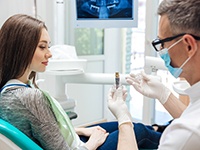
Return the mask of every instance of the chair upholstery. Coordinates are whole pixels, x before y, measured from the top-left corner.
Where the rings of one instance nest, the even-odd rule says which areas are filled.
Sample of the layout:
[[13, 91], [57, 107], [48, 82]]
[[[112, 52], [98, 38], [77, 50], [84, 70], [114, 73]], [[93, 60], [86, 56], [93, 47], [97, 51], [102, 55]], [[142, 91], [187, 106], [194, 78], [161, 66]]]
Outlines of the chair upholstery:
[[16, 150], [20, 149], [27, 150], [41, 150], [43, 149], [34, 142], [27, 136], [15, 127], [9, 123], [5, 121], [2, 119], [0, 119], [0, 144], [1, 149], [8, 150]]

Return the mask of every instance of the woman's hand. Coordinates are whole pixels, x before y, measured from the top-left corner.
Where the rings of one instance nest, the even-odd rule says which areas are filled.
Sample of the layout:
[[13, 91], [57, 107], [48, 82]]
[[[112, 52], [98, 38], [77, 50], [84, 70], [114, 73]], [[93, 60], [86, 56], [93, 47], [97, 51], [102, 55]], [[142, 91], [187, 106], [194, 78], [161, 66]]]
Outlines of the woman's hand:
[[78, 135], [82, 135], [88, 137], [90, 137], [92, 134], [96, 129], [100, 130], [104, 132], [106, 132], [106, 130], [99, 126], [93, 126], [95, 127], [81, 128], [76, 128], [75, 130]]
[[[105, 142], [106, 139], [109, 134], [110, 133], [108, 133], [103, 129], [102, 131], [102, 128], [98, 126], [97, 127], [93, 127], [89, 128], [88, 129], [86, 132], [87, 134], [85, 135], [90, 135], [90, 136], [89, 140], [85, 143], [85, 147], [89, 150], [95, 150], [101, 145]], [[86, 127], [85, 129], [87, 129]]]

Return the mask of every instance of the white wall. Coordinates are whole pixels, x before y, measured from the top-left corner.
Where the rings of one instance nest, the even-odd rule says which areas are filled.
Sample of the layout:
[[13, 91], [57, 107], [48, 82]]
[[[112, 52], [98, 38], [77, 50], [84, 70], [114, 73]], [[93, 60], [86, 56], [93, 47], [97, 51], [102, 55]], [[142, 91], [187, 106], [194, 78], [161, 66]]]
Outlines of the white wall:
[[0, 0], [0, 25], [1, 27], [3, 23], [4, 23], [6, 19], [12, 15], [19, 13], [23, 13], [28, 14], [33, 16], [34, 14], [34, 1], [32, 0], [33, 1], [27, 0], [10, 0], [12, 1], [4, 0]]

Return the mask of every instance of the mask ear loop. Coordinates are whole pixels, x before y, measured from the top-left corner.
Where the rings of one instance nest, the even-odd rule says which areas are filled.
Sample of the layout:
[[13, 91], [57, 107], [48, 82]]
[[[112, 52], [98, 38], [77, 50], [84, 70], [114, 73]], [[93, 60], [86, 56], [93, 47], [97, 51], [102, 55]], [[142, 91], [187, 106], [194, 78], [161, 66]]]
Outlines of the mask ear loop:
[[190, 57], [179, 67], [181, 68], [192, 58]]
[[182, 38], [180, 39], [176, 42], [171, 45], [168, 49], [169, 50], [170, 49], [184, 39]]
[[[180, 68], [184, 68], [182, 67], [190, 60], [191, 56], [180, 66]], [[176, 42], [176, 43], [180, 42], [183, 38], [181, 38], [181, 39]]]
[[179, 67], [181, 68], [187, 63], [196, 52], [197, 51], [197, 47], [196, 45], [196, 49], [194, 53], [193, 52], [191, 56], [189, 56], [189, 58]]

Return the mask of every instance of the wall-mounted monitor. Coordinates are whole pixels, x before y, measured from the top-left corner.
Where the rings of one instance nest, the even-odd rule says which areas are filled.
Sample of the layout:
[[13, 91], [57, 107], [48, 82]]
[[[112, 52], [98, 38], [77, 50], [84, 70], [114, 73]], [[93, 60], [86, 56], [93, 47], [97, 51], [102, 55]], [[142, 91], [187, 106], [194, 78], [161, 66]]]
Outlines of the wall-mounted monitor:
[[71, 0], [71, 4], [72, 14], [73, 19], [75, 28], [128, 28], [137, 27], [138, 19], [138, 0]]

